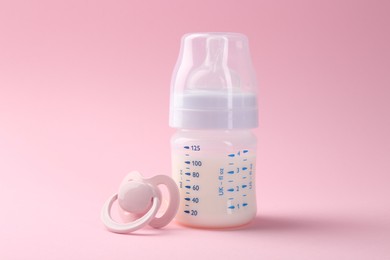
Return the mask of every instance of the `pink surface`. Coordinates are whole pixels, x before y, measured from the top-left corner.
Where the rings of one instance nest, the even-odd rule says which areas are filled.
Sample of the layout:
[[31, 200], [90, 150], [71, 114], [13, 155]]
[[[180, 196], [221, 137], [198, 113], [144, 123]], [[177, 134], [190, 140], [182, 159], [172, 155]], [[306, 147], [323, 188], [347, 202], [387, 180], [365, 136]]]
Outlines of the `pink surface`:
[[[149, 259], [153, 257], [167, 259], [318, 259], [390, 259], [390, 53], [389, 16], [390, 6], [388, 1], [162, 1], [17, 1], [0, 1], [0, 200], [1, 206], [0, 259]], [[195, 31], [233, 31], [247, 34], [260, 84], [261, 127], [255, 131], [259, 140], [257, 182], [259, 211], [256, 220], [246, 229], [231, 231], [216, 231], [189, 229], [172, 223], [162, 230], [145, 229], [133, 235], [118, 235], [106, 231], [99, 219], [100, 209], [106, 198], [116, 190], [121, 180], [130, 170], [137, 169], [147, 176], [159, 173], [170, 174], [170, 157], [169, 138], [174, 131], [168, 127], [168, 110], [170, 77], [177, 57], [181, 34]]]

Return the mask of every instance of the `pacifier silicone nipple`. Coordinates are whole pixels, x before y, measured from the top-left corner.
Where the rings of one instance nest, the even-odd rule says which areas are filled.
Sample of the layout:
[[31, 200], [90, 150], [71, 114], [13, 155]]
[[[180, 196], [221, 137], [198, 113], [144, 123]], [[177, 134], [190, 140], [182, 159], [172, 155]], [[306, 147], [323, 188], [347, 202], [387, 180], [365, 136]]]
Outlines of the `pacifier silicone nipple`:
[[[108, 230], [117, 233], [128, 233], [139, 229], [148, 224], [155, 228], [160, 228], [168, 224], [173, 218], [177, 211], [179, 203], [179, 192], [175, 183], [170, 177], [163, 175], [158, 175], [148, 179], [143, 178], [139, 173], [134, 171], [128, 174], [121, 183], [118, 194], [114, 194], [107, 200], [102, 209], [101, 218]], [[119, 223], [112, 219], [111, 212], [112, 204], [117, 200], [122, 211], [139, 215], [140, 217], [134, 221], [126, 223]], [[170, 201], [167, 209], [161, 217], [157, 218], [156, 215], [161, 205], [161, 192], [157, 185], [166, 185], [169, 193]]]
[[152, 204], [153, 195], [153, 190], [151, 186], [145, 183], [141, 182], [132, 181], [122, 188], [118, 194], [118, 202], [121, 208], [126, 211], [137, 214], [143, 214], [149, 210]]

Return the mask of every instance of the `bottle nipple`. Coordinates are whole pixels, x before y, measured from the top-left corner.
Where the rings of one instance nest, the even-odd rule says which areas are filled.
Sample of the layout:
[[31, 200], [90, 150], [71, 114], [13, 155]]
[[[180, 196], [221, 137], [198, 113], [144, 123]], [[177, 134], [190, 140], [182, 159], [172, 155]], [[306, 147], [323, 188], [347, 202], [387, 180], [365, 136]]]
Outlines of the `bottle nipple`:
[[216, 36], [209, 37], [206, 42], [206, 56], [202, 64], [197, 68], [189, 75], [188, 82], [188, 89], [195, 90], [223, 90], [237, 88], [239, 87], [239, 78], [228, 66], [228, 40], [225, 36], [215, 35]]

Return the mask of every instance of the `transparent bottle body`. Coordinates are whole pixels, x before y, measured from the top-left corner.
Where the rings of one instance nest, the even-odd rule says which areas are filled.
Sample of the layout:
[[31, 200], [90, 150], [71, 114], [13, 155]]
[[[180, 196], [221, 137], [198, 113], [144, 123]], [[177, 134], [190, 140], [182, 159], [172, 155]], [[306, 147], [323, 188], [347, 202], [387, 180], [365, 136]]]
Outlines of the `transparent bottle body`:
[[256, 146], [256, 138], [250, 130], [183, 130], [177, 131], [171, 139], [172, 157], [172, 176], [180, 189], [180, 203], [179, 210], [176, 216], [176, 220], [183, 225], [202, 228], [225, 228], [243, 225], [251, 221], [256, 216], [256, 190], [255, 186]]

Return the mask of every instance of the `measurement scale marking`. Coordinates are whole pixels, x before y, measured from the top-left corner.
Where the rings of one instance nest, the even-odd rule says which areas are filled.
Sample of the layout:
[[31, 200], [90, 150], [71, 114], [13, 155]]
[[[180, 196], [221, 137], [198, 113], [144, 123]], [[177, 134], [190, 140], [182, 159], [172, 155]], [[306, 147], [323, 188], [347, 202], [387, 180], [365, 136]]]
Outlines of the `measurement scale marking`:
[[[229, 159], [228, 163], [230, 170], [225, 168], [221, 168], [221, 174], [225, 173], [224, 177], [219, 176], [220, 188], [225, 189], [225, 194], [224, 196], [228, 203], [226, 206], [229, 214], [233, 214], [242, 207], [248, 207], [248, 202], [236, 201], [237, 199], [246, 201], [247, 194], [242, 194], [247, 192], [252, 188], [251, 184], [247, 182], [253, 179], [252, 175], [253, 165], [248, 163], [249, 159], [246, 154], [250, 151], [245, 149], [234, 153], [228, 154]], [[185, 192], [184, 200], [187, 202], [183, 203], [185, 207], [182, 212], [189, 215], [194, 215], [191, 210], [194, 205], [192, 195], [192, 191], [195, 187], [192, 182], [195, 180], [193, 175], [195, 170], [193, 167], [197, 161], [193, 161], [191, 150], [195, 150], [190, 146], [184, 146], [185, 151], [183, 151], [186, 158], [182, 161], [184, 164], [180, 174], [183, 176], [182, 180], [187, 182], [184, 188], [183, 193]], [[241, 181], [234, 178], [241, 176], [242, 176]], [[241, 199], [239, 199], [238, 195], [242, 195]], [[231, 188], [222, 186], [227, 185]], [[226, 163], [224, 167], [227, 167]]]

